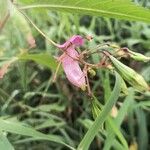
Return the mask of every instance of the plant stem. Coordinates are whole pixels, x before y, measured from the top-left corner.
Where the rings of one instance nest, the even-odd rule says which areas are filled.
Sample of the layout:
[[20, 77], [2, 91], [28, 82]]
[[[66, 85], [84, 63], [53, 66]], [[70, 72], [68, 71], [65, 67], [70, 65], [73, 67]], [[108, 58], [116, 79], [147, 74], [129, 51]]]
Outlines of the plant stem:
[[20, 10], [17, 10], [28, 20], [39, 33], [48, 41], [53, 45], [57, 47], [58, 47], [58, 44], [56, 43], [52, 40], [46, 35], [44, 35], [46, 34], [42, 32], [35, 24], [27, 15]]

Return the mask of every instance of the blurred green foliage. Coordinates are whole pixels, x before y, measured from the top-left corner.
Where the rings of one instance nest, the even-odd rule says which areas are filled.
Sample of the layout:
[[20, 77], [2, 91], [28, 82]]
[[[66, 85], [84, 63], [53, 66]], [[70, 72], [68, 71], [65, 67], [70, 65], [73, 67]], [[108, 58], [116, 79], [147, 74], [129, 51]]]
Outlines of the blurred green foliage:
[[[49, 66], [42, 65], [49, 60], [43, 56], [39, 62], [34, 59], [30, 61], [18, 61], [12, 64], [8, 72], [0, 82], [0, 140], [0, 146], [3, 146], [2, 150], [24, 150], [28, 149], [35, 150], [64, 150], [69, 149], [60, 143], [66, 143], [73, 147], [77, 147], [88, 129], [94, 121], [91, 111], [91, 103], [89, 97], [73, 86], [69, 83], [63, 73], [57, 77], [57, 81], [53, 84], [52, 79], [54, 71], [50, 69], [53, 66]], [[97, 17], [58, 12], [48, 10], [41, 12], [34, 9], [30, 9], [26, 13], [42, 31], [49, 37], [58, 43], [62, 43], [74, 34], [87, 35], [91, 35], [95, 38], [91, 42], [87, 42], [83, 48], [93, 48], [102, 43], [107, 42], [114, 42], [123, 47], [125, 46], [132, 50], [139, 52], [150, 57], [150, 24], [146, 24], [141, 22], [126, 21]], [[51, 55], [58, 56], [60, 52], [45, 39], [40, 33], [35, 30], [33, 26], [28, 23], [22, 15], [21, 17], [24, 21], [15, 20], [13, 9], [6, 1], [0, 0], [0, 21], [7, 15], [7, 9], [12, 9], [12, 13], [0, 33], [0, 67], [7, 61], [27, 51], [30, 55], [42, 53], [49, 55], [50, 59], [53, 59]], [[150, 129], [150, 92], [142, 94], [136, 93], [131, 88], [127, 97], [121, 95], [115, 107], [116, 113], [119, 115], [115, 118], [111, 118], [117, 127], [122, 133], [128, 144], [136, 149], [136, 143], [139, 150], [143, 150], [150, 149], [149, 137]], [[109, 98], [114, 85], [114, 77], [107, 71], [102, 69], [97, 71], [97, 75], [90, 79], [92, 90], [101, 104], [105, 104]], [[123, 150], [124, 148], [120, 140], [109, 125], [109, 120], [105, 120], [104, 129], [101, 129], [90, 146], [90, 150], [102, 149], [107, 150], [112, 148], [116, 150]], [[141, 63], [131, 60], [122, 59], [123, 62], [144, 76], [146, 82], [150, 84], [150, 63]], [[27, 39], [27, 31], [35, 38], [36, 43], [36, 47], [29, 49], [30, 46]], [[135, 0], [135, 2], [145, 7], [150, 8], [150, 4], [149, 0]], [[89, 60], [95, 63], [99, 61], [99, 57], [95, 54]], [[43, 136], [43, 133], [50, 136]], [[24, 128], [20, 129], [21, 124]], [[23, 134], [21, 130], [25, 130]], [[42, 134], [41, 139], [39, 134]], [[42, 59], [44, 62], [40, 63]], [[25, 21], [24, 25], [22, 23]]]

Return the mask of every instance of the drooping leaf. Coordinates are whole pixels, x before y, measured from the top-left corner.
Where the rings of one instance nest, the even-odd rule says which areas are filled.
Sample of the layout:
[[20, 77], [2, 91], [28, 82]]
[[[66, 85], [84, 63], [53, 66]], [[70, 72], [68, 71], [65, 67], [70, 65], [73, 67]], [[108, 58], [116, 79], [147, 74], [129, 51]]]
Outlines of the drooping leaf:
[[55, 70], [57, 66], [56, 60], [49, 54], [47, 53], [31, 54], [26, 53], [24, 54], [23, 54], [20, 56], [19, 57], [20, 60], [32, 60], [39, 64], [43, 65], [53, 70]]
[[37, 0], [19, 0], [20, 3], [25, 4], [27, 4], [22, 7], [22, 9], [39, 8], [46, 8], [51, 10], [66, 11], [64, 12], [76, 13], [92, 15], [101, 16], [112, 18], [124, 19], [128, 20], [141, 21], [146, 22], [150, 22], [150, 12], [149, 10], [135, 4], [129, 0]]
[[34, 137], [35, 138], [39, 138], [44, 140], [48, 140], [49, 141], [54, 142], [65, 145], [71, 149], [73, 149], [72, 147], [66, 144], [61, 136], [55, 135], [47, 135], [37, 131], [35, 129], [28, 126], [19, 122], [15, 122], [8, 120], [0, 119], [0, 129], [7, 132], [18, 134], [26, 136]]

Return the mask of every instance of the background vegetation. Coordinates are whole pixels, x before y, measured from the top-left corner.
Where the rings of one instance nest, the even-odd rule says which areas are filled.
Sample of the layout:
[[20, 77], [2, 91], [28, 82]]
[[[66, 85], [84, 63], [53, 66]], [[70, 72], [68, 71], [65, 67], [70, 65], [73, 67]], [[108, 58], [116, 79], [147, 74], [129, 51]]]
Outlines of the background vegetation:
[[[28, 149], [35, 150], [50, 150], [69, 149], [69, 145], [74, 148], [78, 146], [87, 131], [91, 126], [94, 121], [91, 111], [91, 103], [88, 95], [75, 87], [68, 82], [63, 72], [59, 75], [56, 82], [52, 83], [52, 77], [56, 65], [52, 56], [58, 56], [60, 51], [53, 46], [33, 27], [31, 23], [26, 21], [24, 16], [20, 14], [14, 15], [16, 10], [14, 11], [13, 4], [4, 0], [0, 0], [0, 20], [2, 20], [10, 9], [10, 16], [3, 28], [0, 31], [0, 65], [2, 66], [6, 61], [27, 51], [29, 54], [39, 54], [33, 56], [31, 55], [25, 56], [20, 60], [12, 64], [8, 72], [0, 82], [0, 149], [5, 150], [24, 150]], [[70, 37], [77, 34], [84, 35], [93, 35], [93, 41], [87, 42], [85, 48], [92, 48], [99, 44], [106, 42], [114, 42], [123, 47], [125, 46], [132, 50], [139, 52], [150, 57], [150, 25], [141, 21], [150, 22], [150, 17], [149, 12], [143, 16], [143, 19], [125, 18], [123, 19], [135, 21], [128, 21], [109, 18], [97, 16], [92, 16], [88, 13], [76, 12], [69, 10], [70, 13], [62, 11], [54, 11], [54, 9], [39, 8], [37, 9], [31, 9], [23, 10], [32, 21], [49, 37], [58, 43], [62, 43]], [[136, 150], [136, 149], [143, 150], [150, 149], [150, 121], [150, 92], [144, 93], [135, 93], [133, 89], [129, 87], [129, 92], [128, 96], [121, 96], [111, 112], [113, 116], [117, 114], [117, 117], [107, 119], [97, 134], [90, 146], [90, 150], [102, 149], [106, 150], [110, 149], [121, 150], [127, 149]], [[105, 104], [109, 99], [115, 83], [115, 78], [107, 70], [97, 70], [97, 74], [94, 78], [90, 78], [90, 83], [93, 91], [101, 104]], [[131, 60], [123, 59], [122, 61], [127, 65], [135, 69], [138, 73], [142, 74], [146, 81], [150, 84], [150, 63], [141, 63]], [[34, 4], [35, 0], [18, 0], [14, 2], [15, 6], [25, 6], [28, 4]], [[135, 3], [144, 7], [150, 8], [150, 4], [149, 0], [134, 0]], [[32, 40], [32, 35], [36, 42], [36, 47], [29, 48], [34, 45], [27, 40], [29, 35]], [[98, 58], [97, 55], [92, 55], [91, 62], [97, 62]], [[113, 120], [115, 124], [112, 125], [110, 120]], [[121, 4], [117, 7], [122, 9]], [[90, 141], [85, 141], [85, 145]], [[124, 7], [124, 12], [127, 12]], [[112, 16], [119, 18], [123, 17]]]

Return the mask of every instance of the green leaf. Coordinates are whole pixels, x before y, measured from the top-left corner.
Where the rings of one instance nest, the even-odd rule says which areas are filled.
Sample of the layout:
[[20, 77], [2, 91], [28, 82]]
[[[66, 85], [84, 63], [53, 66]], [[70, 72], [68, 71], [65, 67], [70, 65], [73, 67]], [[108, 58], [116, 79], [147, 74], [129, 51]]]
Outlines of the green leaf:
[[120, 76], [116, 73], [116, 81], [115, 86], [113, 90], [109, 99], [105, 105], [103, 109], [96, 119], [91, 127], [87, 132], [83, 138], [77, 149], [78, 150], [88, 150], [89, 147], [94, 138], [98, 132], [102, 125], [109, 115], [110, 111], [111, 110], [113, 106], [116, 102], [119, 96], [121, 89], [121, 84], [122, 80]]
[[118, 112], [118, 114], [116, 118], [117, 127], [118, 126], [120, 126], [124, 119], [127, 114], [128, 110], [131, 104], [132, 105], [133, 105], [134, 95], [134, 89], [133, 88], [129, 88], [128, 91], [129, 94], [125, 99], [121, 107]]
[[53, 70], [55, 70], [57, 66], [57, 62], [56, 61], [50, 54], [46, 53], [34, 54], [30, 54], [26, 53], [19, 56], [20, 61], [21, 60], [32, 60], [38, 63], [39, 64], [43, 65]]
[[62, 144], [70, 148], [71, 149], [75, 149], [65, 143], [64, 142], [63, 138], [61, 136], [53, 135], [47, 135], [37, 131], [35, 129], [28, 126], [24, 124], [17, 122], [12, 122], [14, 121], [0, 119], [0, 128], [1, 130], [13, 133], [22, 135], [26, 136], [30, 136], [38, 139], [41, 138], [39, 139], [47, 140], [52, 142], [56, 142], [57, 143]]
[[6, 133], [4, 133], [0, 131], [0, 149], [3, 150], [14, 150], [13, 146], [11, 144], [8, 140], [5, 134]]
[[129, 0], [43, 0], [45, 1], [41, 0], [21, 0], [19, 1], [23, 4], [28, 4], [20, 8], [23, 8], [21, 9], [40, 8], [46, 8], [51, 10], [62, 11], [73, 13], [77, 13], [84, 14], [102, 16], [112, 18], [124, 19], [128, 20], [141, 21], [150, 23], [150, 12], [149, 10], [135, 4]]
[[148, 141], [149, 137], [148, 139], [149, 134], [148, 136], [149, 133], [147, 128], [146, 117], [146, 116], [143, 110], [139, 108], [138, 107], [135, 111], [136, 116], [137, 120], [138, 128], [138, 148], [142, 150], [143, 149], [148, 149], [148, 143], [149, 143]]
[[44, 112], [48, 112], [52, 111], [61, 112], [65, 110], [65, 106], [63, 105], [59, 105], [58, 103], [55, 103], [48, 105], [49, 104], [45, 105], [41, 105], [35, 108], [35, 110], [39, 110]]
[[[113, 132], [117, 135], [119, 140], [121, 141], [124, 146], [125, 149], [128, 149], [128, 145], [125, 139], [120, 131], [118, 126], [117, 125], [111, 117], [108, 117], [107, 122], [108, 120], [108, 124], [110, 128], [110, 133], [108, 130], [109, 133], [107, 134], [112, 133], [113, 133]], [[94, 120], [101, 112], [102, 108], [102, 107], [100, 103], [94, 95], [92, 102], [92, 108], [93, 116], [95, 116]]]
[[[124, 147], [124, 150], [128, 150], [128, 145], [125, 139], [119, 129], [117, 125], [114, 121], [115, 120], [112, 120], [109, 116], [108, 121], [109, 125], [111, 129], [111, 130], [112, 131], [117, 135], [119, 139], [122, 143]], [[113, 132], [110, 132], [110, 134], [111, 133]], [[112, 140], [113, 140], [113, 139], [112, 138]]]
[[[131, 87], [128, 91], [129, 94], [125, 99], [120, 109], [119, 110], [118, 114], [114, 122], [115, 122], [116, 127], [119, 128], [120, 131], [120, 126], [122, 122], [128, 111], [129, 106], [133, 104], [132, 103], [134, 98], [134, 91]], [[109, 150], [114, 143], [115, 139], [115, 134], [117, 134], [113, 132], [109, 132], [107, 137], [105, 141], [104, 148], [102, 149], [107, 150]]]
[[47, 120], [41, 124], [36, 126], [36, 129], [40, 130], [41, 129], [51, 127], [55, 127], [60, 128], [65, 125], [65, 122], [59, 121], [59, 122], [52, 119], [49, 119]]

